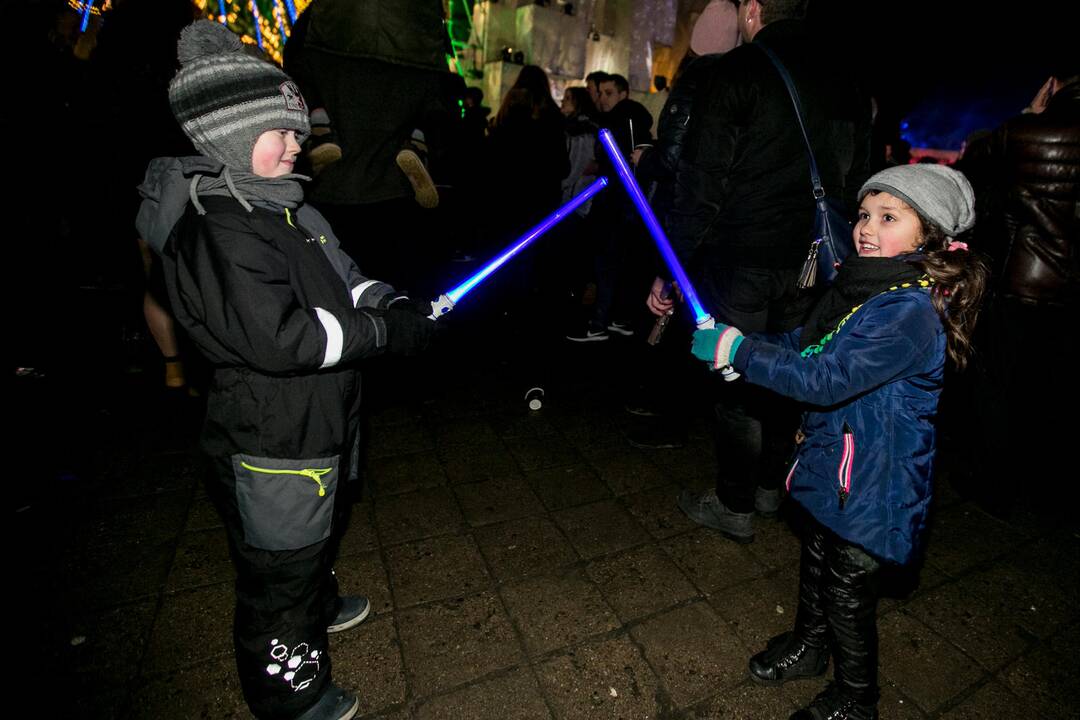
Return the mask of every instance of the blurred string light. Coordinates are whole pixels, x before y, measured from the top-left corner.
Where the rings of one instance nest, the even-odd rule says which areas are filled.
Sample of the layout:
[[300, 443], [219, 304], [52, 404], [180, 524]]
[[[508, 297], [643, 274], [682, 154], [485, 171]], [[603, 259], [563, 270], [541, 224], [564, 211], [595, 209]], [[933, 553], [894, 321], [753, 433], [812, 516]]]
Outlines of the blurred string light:
[[258, 6], [255, 0], [250, 0], [250, 5], [252, 16], [254, 20], [255, 39], [257, 44], [260, 49], [265, 50], [263, 43], [262, 32], [260, 25], [262, 18], [258, 10]]
[[281, 0], [277, 0], [274, 6], [273, 10], [277, 23], [278, 32], [281, 37], [287, 37], [287, 33], [284, 20], [285, 12], [282, 7]]
[[312, 0], [192, 0], [195, 6], [203, 17], [220, 22], [236, 33], [245, 44], [257, 46], [266, 56], [278, 64], [282, 63], [284, 46], [291, 34], [292, 26], [297, 18], [311, 4]]
[[111, 10], [112, 6], [111, 0], [105, 0], [98, 5], [95, 5], [95, 1], [81, 2], [78, 0], [68, 0], [68, 5], [82, 16], [80, 28], [80, 32], [85, 32], [88, 27], [90, 16], [100, 16], [106, 11]]

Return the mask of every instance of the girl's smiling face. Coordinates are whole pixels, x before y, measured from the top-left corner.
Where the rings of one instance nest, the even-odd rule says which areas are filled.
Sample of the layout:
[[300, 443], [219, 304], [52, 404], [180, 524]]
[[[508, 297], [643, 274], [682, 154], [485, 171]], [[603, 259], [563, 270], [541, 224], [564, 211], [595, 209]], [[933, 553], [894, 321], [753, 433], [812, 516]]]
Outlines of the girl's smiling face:
[[279, 129], [264, 132], [260, 135], [254, 146], [252, 156], [252, 168], [255, 175], [270, 178], [279, 177], [293, 172], [296, 157], [300, 151], [300, 147], [296, 139], [296, 134], [294, 130]]
[[915, 251], [921, 243], [922, 227], [918, 214], [905, 202], [885, 191], [867, 193], [861, 202], [857, 220], [853, 232], [853, 240], [859, 256], [864, 257], [891, 257]]

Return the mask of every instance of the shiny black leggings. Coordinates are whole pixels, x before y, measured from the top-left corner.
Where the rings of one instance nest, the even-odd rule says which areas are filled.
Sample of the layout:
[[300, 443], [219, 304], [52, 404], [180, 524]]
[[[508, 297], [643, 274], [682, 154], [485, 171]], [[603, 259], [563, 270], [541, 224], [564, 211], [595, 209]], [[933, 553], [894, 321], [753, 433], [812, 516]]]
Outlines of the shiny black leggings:
[[878, 640], [876, 621], [878, 561], [861, 549], [841, 539], [812, 519], [805, 530], [801, 553], [799, 599], [794, 633], [811, 647], [828, 648], [833, 656], [836, 682], [842, 691], [863, 704], [876, 704], [879, 693], [877, 680]]

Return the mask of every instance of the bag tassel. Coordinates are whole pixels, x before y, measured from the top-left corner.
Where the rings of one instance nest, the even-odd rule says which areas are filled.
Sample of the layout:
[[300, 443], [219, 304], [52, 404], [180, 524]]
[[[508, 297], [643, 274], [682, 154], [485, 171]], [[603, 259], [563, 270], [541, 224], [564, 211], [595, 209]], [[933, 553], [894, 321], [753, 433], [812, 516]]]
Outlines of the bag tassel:
[[818, 246], [821, 240], [814, 240], [811, 244], [810, 249], [799, 276], [797, 283], [798, 289], [807, 289], [811, 288], [815, 285], [816, 281], [818, 258]]

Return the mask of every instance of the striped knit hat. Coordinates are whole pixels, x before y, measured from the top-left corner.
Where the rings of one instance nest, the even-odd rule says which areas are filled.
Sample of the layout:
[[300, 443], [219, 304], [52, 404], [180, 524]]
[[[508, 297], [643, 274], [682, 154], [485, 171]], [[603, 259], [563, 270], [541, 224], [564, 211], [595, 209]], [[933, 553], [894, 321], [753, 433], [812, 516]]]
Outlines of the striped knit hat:
[[254, 145], [264, 131], [276, 129], [296, 130], [298, 143], [310, 132], [308, 108], [296, 84], [276, 66], [248, 54], [239, 39], [222, 24], [208, 20], [199, 20], [183, 29], [178, 44], [178, 57], [182, 67], [169, 85], [169, 99], [174, 115], [199, 152], [230, 167], [250, 172]]

